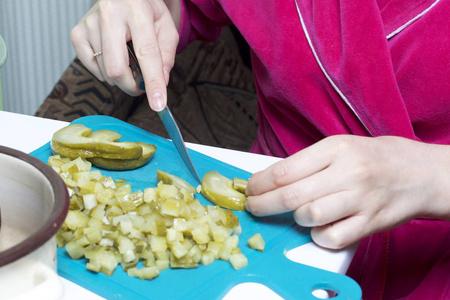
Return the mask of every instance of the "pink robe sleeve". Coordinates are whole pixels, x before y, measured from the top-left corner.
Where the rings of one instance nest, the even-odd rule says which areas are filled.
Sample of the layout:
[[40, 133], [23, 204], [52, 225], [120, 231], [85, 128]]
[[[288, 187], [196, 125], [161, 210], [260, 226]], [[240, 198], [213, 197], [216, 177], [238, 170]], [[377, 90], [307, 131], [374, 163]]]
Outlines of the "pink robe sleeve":
[[180, 0], [181, 4], [181, 20], [179, 32], [180, 36], [180, 39], [178, 47], [178, 52], [182, 51], [189, 43], [195, 40], [199, 40], [212, 42], [217, 39], [220, 34], [222, 27], [225, 26], [231, 25], [231, 21], [221, 8], [221, 6], [214, 1], [208, 0], [200, 0], [194, 1], [184, 0]]

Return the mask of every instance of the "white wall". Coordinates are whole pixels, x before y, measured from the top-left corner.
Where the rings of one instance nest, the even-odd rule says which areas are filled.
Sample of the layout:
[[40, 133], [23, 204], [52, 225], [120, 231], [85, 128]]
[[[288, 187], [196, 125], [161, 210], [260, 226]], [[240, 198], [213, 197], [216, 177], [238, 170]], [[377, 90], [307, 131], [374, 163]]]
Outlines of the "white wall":
[[76, 56], [70, 41], [70, 30], [75, 26], [88, 10], [91, 4], [91, 0], [0, 0], [0, 34], [5, 40], [8, 50], [8, 59], [2, 70], [2, 76], [4, 111], [33, 115], [52, 89], [70, 63]]

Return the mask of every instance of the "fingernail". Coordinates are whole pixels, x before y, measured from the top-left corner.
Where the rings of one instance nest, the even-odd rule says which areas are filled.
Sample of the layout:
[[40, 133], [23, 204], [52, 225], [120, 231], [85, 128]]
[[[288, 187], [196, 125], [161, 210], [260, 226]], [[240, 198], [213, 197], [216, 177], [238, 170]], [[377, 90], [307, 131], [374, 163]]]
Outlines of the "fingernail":
[[247, 196], [247, 199], [244, 204], [245, 206], [246, 211], [249, 211], [250, 213], [248, 201], [249, 199]]
[[153, 93], [150, 100], [150, 104], [151, 108], [155, 111], [160, 111], [163, 109], [164, 109], [165, 104], [164, 99], [162, 93], [158, 92], [154, 92], [156, 93]]
[[248, 197], [251, 193], [250, 194], [250, 189], [248, 185], [247, 185], [245, 189], [245, 195]]

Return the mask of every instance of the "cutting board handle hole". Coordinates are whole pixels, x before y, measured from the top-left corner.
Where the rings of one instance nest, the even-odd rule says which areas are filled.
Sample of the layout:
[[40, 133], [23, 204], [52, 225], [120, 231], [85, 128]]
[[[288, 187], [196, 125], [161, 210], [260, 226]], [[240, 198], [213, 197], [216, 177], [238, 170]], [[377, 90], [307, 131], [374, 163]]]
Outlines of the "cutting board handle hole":
[[311, 291], [312, 295], [318, 299], [332, 299], [338, 296], [338, 294], [337, 290], [327, 285], [327, 286], [318, 285], [318, 286], [313, 287]]

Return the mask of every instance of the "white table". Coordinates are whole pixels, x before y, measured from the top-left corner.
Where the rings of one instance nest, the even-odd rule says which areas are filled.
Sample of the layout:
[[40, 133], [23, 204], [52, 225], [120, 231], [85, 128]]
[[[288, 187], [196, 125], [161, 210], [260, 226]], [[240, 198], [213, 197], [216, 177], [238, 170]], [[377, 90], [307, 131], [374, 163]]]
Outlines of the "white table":
[[[28, 153], [36, 149], [50, 141], [53, 133], [69, 123], [65, 122], [0, 111], [0, 145], [12, 148]], [[308, 265], [333, 272], [341, 273], [345, 273], [348, 267], [356, 249], [355, 245], [339, 251], [334, 251], [321, 248], [313, 243], [309, 243], [290, 251], [285, 255], [291, 260]], [[263, 169], [280, 160], [277, 158], [237, 151], [201, 145], [188, 143], [188, 147], [204, 154], [240, 168], [250, 172], [255, 172]], [[244, 283], [234, 287], [223, 299], [281, 299], [278, 295], [266, 287], [256, 283]], [[76, 300], [81, 299], [88, 300], [103, 299], [103, 298], [61, 277], [65, 290], [63, 300]], [[323, 297], [319, 292], [316, 296]]]

